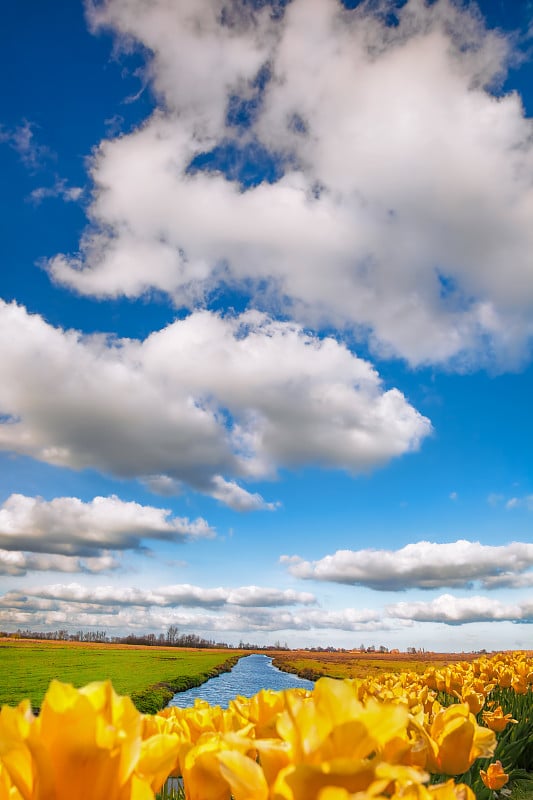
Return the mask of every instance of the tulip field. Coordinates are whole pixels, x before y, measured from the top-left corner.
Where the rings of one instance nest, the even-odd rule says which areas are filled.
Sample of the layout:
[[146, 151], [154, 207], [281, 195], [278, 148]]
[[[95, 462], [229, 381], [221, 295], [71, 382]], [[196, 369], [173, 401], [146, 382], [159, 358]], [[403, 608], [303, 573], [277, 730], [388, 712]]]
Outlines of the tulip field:
[[405, 671], [422, 673], [431, 665], [439, 668], [456, 662], [473, 660], [477, 656], [472, 653], [453, 654], [449, 653], [419, 652], [411, 654], [394, 652], [390, 653], [349, 651], [328, 651], [295, 650], [275, 652], [274, 663], [278, 668], [311, 680], [317, 680], [321, 677], [348, 678], [366, 678], [370, 676], [377, 677], [384, 673], [399, 673]]
[[441, 666], [432, 665], [422, 673], [407, 670], [356, 679], [320, 678], [312, 690], [262, 691], [250, 699], [238, 697], [225, 710], [198, 700], [192, 708], [166, 708], [155, 714], [140, 714], [129, 697], [116, 694], [110, 681], [94, 682], [78, 689], [68, 684], [52, 680], [37, 717], [27, 700], [0, 710], [0, 800], [104, 800], [151, 800], [155, 797], [194, 800], [433, 800], [525, 800], [533, 797], [533, 661], [529, 654], [515, 652]]

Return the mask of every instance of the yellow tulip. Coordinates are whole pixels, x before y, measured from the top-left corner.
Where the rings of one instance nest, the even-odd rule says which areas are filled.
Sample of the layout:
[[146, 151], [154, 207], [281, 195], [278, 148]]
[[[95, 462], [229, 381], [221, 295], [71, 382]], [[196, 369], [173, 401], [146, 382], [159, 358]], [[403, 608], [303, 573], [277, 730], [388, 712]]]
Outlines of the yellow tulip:
[[405, 707], [395, 704], [385, 704], [371, 698], [364, 706], [356, 697], [350, 682], [324, 678], [318, 681], [311, 699], [288, 698], [288, 709], [279, 716], [277, 727], [279, 735], [290, 744], [295, 762], [320, 763], [326, 760], [341, 758], [359, 760], [382, 750], [386, 743], [398, 737], [406, 737], [408, 712]]
[[445, 689], [448, 694], [456, 695], [461, 691], [463, 684], [464, 680], [462, 674], [458, 670], [448, 669], [445, 675]]
[[421, 785], [429, 780], [429, 774], [412, 766], [396, 765], [384, 762], [376, 766], [375, 771], [375, 779], [371, 786], [372, 789], [377, 789], [388, 796], [395, 791], [403, 791], [405, 787], [413, 785]]
[[[278, 716], [286, 707], [286, 693], [263, 689], [253, 697], [249, 699], [240, 697], [236, 698], [231, 702], [229, 707], [237, 716], [241, 718], [244, 724], [252, 724], [256, 738], [272, 738], [276, 733], [276, 721]], [[299, 692], [292, 695], [302, 697], [307, 696], [309, 692]]]
[[468, 705], [471, 713], [475, 715], [479, 713], [485, 704], [485, 696], [483, 693], [475, 691], [471, 684], [470, 684], [463, 687], [461, 698], [462, 702]]
[[511, 670], [505, 669], [500, 672], [498, 676], [498, 683], [501, 688], [507, 688], [511, 686], [513, 676]]
[[434, 744], [434, 760], [430, 768], [435, 771], [450, 775], [460, 775], [468, 769], [476, 758], [492, 756], [496, 745], [496, 738], [493, 732], [477, 725], [475, 718], [466, 704], [455, 704], [440, 711], [433, 720], [429, 733]]
[[[9, 783], [16, 787], [24, 798], [32, 798], [35, 780], [32, 756], [26, 740], [31, 726], [34, 720], [29, 701], [24, 699], [15, 709], [4, 705], [0, 712], [0, 761], [3, 765], [5, 775], [9, 777]], [[4, 777], [4, 785], [7, 785], [8, 778]]]
[[291, 765], [280, 772], [274, 784], [272, 794], [273, 800], [316, 800], [323, 789], [329, 786], [344, 788], [348, 792], [353, 793], [365, 791], [373, 781], [374, 775], [373, 767], [366, 761], [355, 762], [349, 759], [340, 759], [333, 762], [315, 765], [305, 764]]
[[7, 770], [0, 761], [0, 800], [23, 800], [23, 797], [17, 789], [12, 783], [9, 774]]
[[428, 787], [429, 788], [430, 800], [476, 800], [474, 793], [470, 787], [465, 784], [455, 784], [453, 780], [446, 782], [446, 783]]
[[525, 694], [529, 691], [529, 686], [527, 676], [518, 675], [513, 678], [511, 685], [514, 691], [518, 694]]
[[[79, 690], [53, 680], [43, 701], [40, 716], [34, 719], [27, 704], [21, 704], [17, 710], [4, 707], [0, 713], [0, 759], [11, 781], [24, 800], [95, 800], [153, 800], [153, 791], [160, 788], [176, 758], [178, 740], [175, 735], [163, 734], [147, 735], [143, 717], [135, 708], [130, 698], [116, 696], [110, 682], [93, 683]], [[18, 795], [12, 792], [14, 800]]]
[[39, 773], [40, 793], [43, 798], [50, 796], [57, 800], [69, 800], [74, 795], [79, 798], [105, 797], [109, 800], [118, 799], [133, 771], [141, 750], [141, 716], [129, 698], [116, 696], [110, 682], [92, 683], [80, 690], [53, 680], [43, 702], [40, 715], [29, 732], [28, 742]]
[[326, 787], [320, 791], [318, 796], [318, 800], [350, 800], [351, 796], [349, 792], [345, 789], [340, 787]]
[[156, 734], [142, 742], [140, 755], [135, 768], [136, 774], [144, 779], [153, 791], [158, 791], [168, 776], [175, 770], [177, 759], [177, 744], [175, 736], [167, 734]]
[[231, 789], [231, 793], [234, 800], [268, 800], [269, 790], [265, 776], [259, 764], [250, 758], [235, 750], [228, 750], [217, 755], [222, 777], [226, 780]]
[[500, 761], [498, 761], [491, 763], [486, 770], [480, 770], [480, 775], [485, 786], [490, 789], [495, 790], [499, 790], [509, 781], [509, 777], [505, 772]]
[[518, 720], [513, 719], [511, 713], [504, 715], [501, 706], [498, 706], [492, 711], [483, 712], [482, 717], [484, 722], [492, 731], [501, 732], [506, 728], [509, 723], [516, 723]]
[[266, 779], [269, 786], [273, 785], [280, 771], [291, 763], [291, 754], [289, 744], [278, 739], [263, 739], [254, 741], [258, 753], [260, 762]]
[[406, 786], [400, 786], [396, 793], [387, 800], [476, 800], [475, 796], [470, 787], [464, 784], [455, 784], [453, 780], [448, 781], [448, 782], [431, 786], [426, 786], [418, 784], [410, 784]]
[[[199, 740], [186, 754], [183, 763], [183, 778], [188, 800], [229, 800], [230, 792], [230, 783], [228, 779], [230, 775], [238, 792], [243, 792], [245, 786], [252, 781], [252, 777], [257, 779], [257, 773], [251, 768], [243, 766], [243, 761], [239, 759], [231, 760], [231, 756], [225, 761], [224, 754], [234, 750], [250, 761], [250, 754], [255, 754], [255, 740], [236, 734], [223, 734], [206, 733]], [[238, 760], [240, 767], [240, 775], [236, 765]]]

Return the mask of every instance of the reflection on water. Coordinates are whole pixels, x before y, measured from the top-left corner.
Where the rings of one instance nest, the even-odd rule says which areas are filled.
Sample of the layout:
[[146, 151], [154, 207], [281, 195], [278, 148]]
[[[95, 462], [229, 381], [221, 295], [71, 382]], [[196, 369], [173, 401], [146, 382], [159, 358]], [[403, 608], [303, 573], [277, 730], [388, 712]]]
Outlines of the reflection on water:
[[226, 709], [229, 701], [238, 695], [250, 698], [262, 689], [282, 690], [290, 688], [301, 687], [311, 689], [315, 686], [313, 682], [281, 671], [272, 665], [272, 658], [262, 655], [254, 654], [249, 656], [241, 658], [232, 670], [209, 680], [200, 686], [176, 694], [169, 703], [169, 706], [188, 707], [193, 705], [196, 698], [204, 699], [212, 705], [219, 705]]

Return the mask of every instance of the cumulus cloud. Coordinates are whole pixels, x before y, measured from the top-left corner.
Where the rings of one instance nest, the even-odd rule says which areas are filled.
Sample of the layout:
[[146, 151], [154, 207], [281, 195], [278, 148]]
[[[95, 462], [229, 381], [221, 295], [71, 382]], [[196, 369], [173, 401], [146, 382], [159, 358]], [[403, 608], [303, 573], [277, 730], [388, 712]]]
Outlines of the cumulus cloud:
[[482, 584], [484, 588], [489, 589], [509, 588], [518, 589], [533, 587], [533, 572], [518, 573], [502, 570], [502, 572], [496, 575], [489, 576], [484, 579]]
[[506, 621], [526, 623], [533, 623], [533, 603], [530, 599], [514, 604], [506, 604], [500, 601], [481, 596], [475, 596], [459, 598], [449, 594], [445, 594], [429, 602], [403, 602], [387, 606], [386, 612], [392, 617], [423, 622], [439, 622], [451, 625], [459, 625], [469, 623], [491, 621]]
[[140, 631], [161, 630], [171, 624], [196, 632], [232, 632], [291, 629], [325, 627], [336, 621], [348, 629], [355, 626], [379, 625], [374, 611], [351, 611], [332, 615], [308, 608], [304, 616], [296, 611], [285, 611], [284, 607], [303, 605], [309, 607], [317, 602], [311, 593], [254, 586], [204, 588], [187, 584], [164, 586], [153, 590], [130, 587], [99, 586], [93, 588], [72, 583], [46, 586], [31, 589], [11, 591], [0, 597], [0, 624], [37, 627], [66, 626], [70, 629], [74, 618], [76, 628], [91, 626], [103, 627], [119, 631]]
[[[259, 632], [344, 630], [365, 632], [385, 631], [400, 628], [411, 628], [411, 622], [402, 620], [393, 622], [385, 620], [359, 620], [352, 614], [339, 614], [335, 616], [318, 613], [310, 615], [306, 614], [282, 613], [256, 609], [234, 613], [207, 613], [195, 611], [167, 609], [100, 608], [87, 610], [79, 606], [66, 603], [55, 609], [39, 608], [37, 603], [31, 610], [19, 609], [3, 609], [0, 605], [0, 625], [7, 629], [30, 626], [34, 629], [52, 629], [58, 626], [76, 630], [91, 627], [113, 631], [142, 633], [165, 630], [169, 625], [177, 625], [180, 630], [215, 636], [227, 634], [245, 638]], [[76, 625], [72, 626], [72, 619], [76, 618]]]
[[0, 575], [13, 576], [25, 576], [27, 572], [42, 571], [48, 571], [72, 573], [85, 573], [96, 574], [113, 570], [120, 566], [120, 562], [114, 557], [107, 553], [97, 556], [83, 558], [56, 554], [24, 552], [0, 549]]
[[0, 598], [0, 606], [16, 608], [26, 608], [36, 601], [42, 607], [56, 609], [59, 603], [78, 603], [85, 606], [106, 607], [134, 606], [139, 607], [195, 607], [218, 608], [229, 606], [250, 607], [255, 608], [289, 606], [299, 604], [307, 605], [316, 603], [316, 598], [311, 593], [254, 586], [231, 588], [218, 587], [204, 588], [188, 584], [181, 584], [159, 587], [153, 590], [147, 590], [134, 587], [121, 587], [105, 586], [89, 587], [76, 583], [45, 586], [29, 590], [8, 592]]
[[[121, 44], [136, 42], [149, 54], [146, 69], [160, 104], [148, 121], [130, 134], [101, 142], [90, 167], [94, 190], [89, 226], [82, 239], [79, 256], [57, 255], [47, 265], [52, 279], [85, 295], [137, 297], [153, 288], [169, 294], [177, 305], [194, 306], [222, 282], [253, 292], [256, 301], [283, 307], [310, 325], [325, 321], [349, 325], [381, 355], [401, 355], [413, 364], [497, 362], [501, 367], [516, 364], [527, 355], [532, 332], [533, 285], [530, 278], [530, 254], [533, 248], [533, 135], [517, 92], [498, 97], [492, 89], [503, 79], [511, 54], [511, 39], [488, 29], [474, 10], [446, 0], [434, 3], [412, 0], [396, 11], [398, 26], [390, 27], [369, 1], [348, 12], [337, 0], [294, 0], [279, 14], [270, 5], [218, 0], [183, 0], [178, 5], [162, 0], [108, 0], [88, 6], [92, 27], [112, 29]], [[223, 151], [257, 175], [242, 186], [239, 176], [224, 170]]]
[[280, 505], [277, 503], [266, 503], [259, 493], [250, 493], [245, 490], [234, 481], [226, 481], [220, 476], [214, 476], [211, 482], [211, 488], [209, 493], [216, 499], [224, 503], [235, 510], [240, 511], [269, 510], [274, 510]]
[[463, 540], [450, 543], [434, 543], [425, 541], [409, 544], [398, 550], [340, 550], [317, 561], [306, 561], [298, 556], [282, 556], [281, 561], [295, 577], [353, 585], [357, 585], [384, 591], [396, 591], [410, 588], [431, 589], [443, 587], [465, 587], [479, 581], [485, 589], [529, 585], [532, 575], [528, 572], [533, 566], [533, 544], [515, 542], [500, 546], [491, 546]]
[[50, 463], [78, 469], [89, 467], [126, 478], [138, 477], [162, 492], [184, 483], [217, 498], [238, 510], [274, 507], [235, 483], [238, 478], [250, 480], [274, 476], [278, 468], [315, 464], [356, 473], [369, 470], [395, 457], [416, 449], [431, 429], [430, 421], [418, 413], [397, 389], [385, 390], [374, 368], [332, 338], [318, 339], [293, 323], [276, 321], [254, 310], [231, 318], [200, 310], [148, 336], [145, 340], [115, 339], [99, 335], [85, 337], [75, 331], [62, 331], [17, 305], [0, 302], [0, 447]]
[[65, 572], [68, 564], [82, 563], [98, 565], [104, 550], [138, 549], [143, 541], [152, 539], [178, 542], [194, 538], [214, 536], [214, 530], [201, 518], [191, 521], [186, 518], [172, 517], [170, 510], [141, 505], [135, 502], [125, 502], [116, 497], [97, 497], [86, 503], [75, 497], [60, 497], [47, 501], [42, 498], [13, 494], [0, 506], [0, 547], [9, 550], [84, 557], [84, 562], [55, 559], [29, 559], [32, 564], [55, 564], [59, 566], [40, 567], [47, 569], [58, 568]]
[[[0, 625], [49, 627], [58, 625], [71, 627], [73, 618], [77, 628], [95, 626], [120, 631], [140, 631], [161, 630], [171, 624], [196, 632], [229, 633], [289, 631], [390, 631], [413, 627], [417, 622], [456, 625], [492, 621], [533, 623], [533, 604], [529, 598], [511, 604], [483, 596], [459, 597], [445, 594], [428, 602], [413, 601], [390, 604], [381, 609], [359, 608], [321, 609], [313, 594], [257, 586], [229, 587], [201, 587], [188, 584], [179, 584], [148, 589], [108, 586], [86, 587], [76, 582], [9, 591], [0, 596]], [[305, 611], [290, 607], [305, 606]]]
[[[203, 588], [186, 584], [163, 587], [152, 590], [143, 590], [132, 587], [101, 587], [91, 590], [78, 584], [59, 584], [21, 591], [10, 591], [0, 597], [0, 624], [52, 626], [67, 625], [75, 618], [77, 627], [95, 626], [121, 630], [135, 630], [146, 631], [164, 628], [171, 624], [198, 632], [229, 632], [241, 635], [245, 632], [299, 630], [379, 631], [412, 626], [410, 620], [383, 619], [378, 610], [348, 608], [334, 611], [311, 607], [317, 602], [312, 594], [253, 586], [231, 588]], [[305, 604], [305, 612], [287, 607]]]

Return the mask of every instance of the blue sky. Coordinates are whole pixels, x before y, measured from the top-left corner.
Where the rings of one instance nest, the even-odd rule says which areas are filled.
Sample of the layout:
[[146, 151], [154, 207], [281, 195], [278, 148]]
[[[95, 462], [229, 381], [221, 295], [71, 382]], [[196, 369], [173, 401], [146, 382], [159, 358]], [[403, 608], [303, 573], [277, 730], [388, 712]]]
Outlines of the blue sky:
[[36, 0], [23, 0], [8, 7], [0, 35], [4, 100], [0, 118], [0, 162], [3, 217], [0, 308], [0, 630], [105, 629], [108, 634], [164, 632], [170, 624], [219, 640], [311, 645], [417, 647], [444, 651], [530, 647], [533, 575], [531, 448], [533, 293], [532, 4], [422, 2], [345, 3], [329, 0], [180, 2], [116, 0], [87, 4], [58, 0], [52, 13]]

